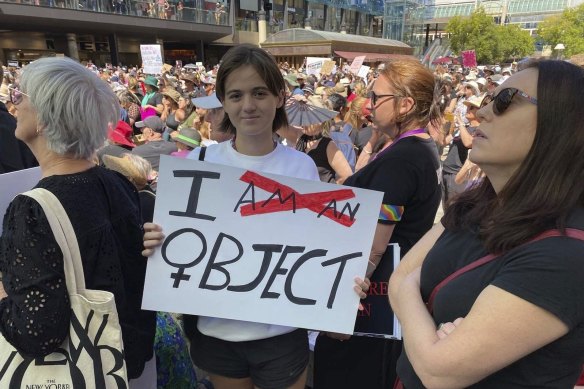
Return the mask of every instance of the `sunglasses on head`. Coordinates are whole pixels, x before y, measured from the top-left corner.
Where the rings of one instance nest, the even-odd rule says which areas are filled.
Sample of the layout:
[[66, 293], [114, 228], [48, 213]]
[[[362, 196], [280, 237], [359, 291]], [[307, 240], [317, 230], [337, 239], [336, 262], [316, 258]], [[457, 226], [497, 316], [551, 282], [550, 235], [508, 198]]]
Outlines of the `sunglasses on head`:
[[516, 88], [505, 88], [500, 91], [497, 95], [490, 93], [485, 96], [481, 104], [481, 109], [493, 101], [493, 111], [495, 115], [501, 115], [507, 110], [515, 96], [518, 95], [525, 98], [532, 104], [537, 105], [537, 99]]
[[25, 92], [20, 91], [18, 87], [8, 87], [9, 91], [10, 102], [15, 105], [17, 105], [21, 103], [24, 97], [25, 96], [29, 97], [30, 96], [24, 93]]

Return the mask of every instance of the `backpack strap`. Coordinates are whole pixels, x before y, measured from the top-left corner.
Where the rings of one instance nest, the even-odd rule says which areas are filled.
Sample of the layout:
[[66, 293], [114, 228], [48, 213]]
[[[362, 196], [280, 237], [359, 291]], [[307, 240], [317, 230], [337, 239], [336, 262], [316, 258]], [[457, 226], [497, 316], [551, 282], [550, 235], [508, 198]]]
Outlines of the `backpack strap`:
[[200, 150], [199, 156], [198, 160], [200, 161], [204, 161], [205, 157], [206, 151], [207, 148], [205, 147], [201, 147]]
[[[445, 285], [467, 272], [491, 262], [504, 254], [504, 253], [501, 254], [489, 254], [459, 269], [443, 280], [433, 289], [426, 304], [430, 313], [432, 313], [434, 300], [437, 294]], [[519, 246], [518, 247], [552, 237], [561, 237], [565, 236], [570, 238], [584, 241], [584, 230], [567, 228], [564, 233], [558, 230], [551, 230], [545, 231], [528, 241]]]

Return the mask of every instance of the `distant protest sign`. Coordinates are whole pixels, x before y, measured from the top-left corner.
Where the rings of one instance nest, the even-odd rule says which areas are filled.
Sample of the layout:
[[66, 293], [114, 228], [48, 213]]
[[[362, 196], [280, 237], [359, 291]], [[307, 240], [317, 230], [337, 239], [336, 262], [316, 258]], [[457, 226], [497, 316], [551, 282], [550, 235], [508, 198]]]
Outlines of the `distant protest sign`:
[[163, 64], [162, 60], [161, 47], [160, 45], [140, 45], [141, 56], [144, 70], [143, 70], [145, 74], [160, 74]]
[[328, 60], [324, 62], [321, 70], [321, 74], [326, 75], [330, 75], [333, 71], [336, 65], [335, 61], [329, 60]]
[[354, 58], [350, 66], [350, 72], [356, 75], [357, 75], [363, 63], [366, 58], [366, 56], [358, 56]]
[[319, 75], [321, 71], [322, 67], [324, 63], [327, 59], [325, 58], [311, 57], [307, 57], [306, 60], [306, 74], [309, 75]]
[[357, 75], [359, 77], [366, 79], [368, 72], [369, 74], [370, 67], [365, 65], [362, 65]]
[[476, 67], [477, 65], [476, 54], [474, 50], [469, 50], [467, 51], [462, 51], [462, 55], [463, 65], [465, 67]]
[[143, 309], [191, 314], [345, 333], [353, 333], [359, 299], [353, 289], [355, 276], [363, 277], [367, 266], [383, 193], [366, 190], [249, 171], [243, 169], [198, 161], [161, 156], [161, 161], [154, 221], [162, 226], [165, 236], [163, 244], [148, 261], [143, 303]]

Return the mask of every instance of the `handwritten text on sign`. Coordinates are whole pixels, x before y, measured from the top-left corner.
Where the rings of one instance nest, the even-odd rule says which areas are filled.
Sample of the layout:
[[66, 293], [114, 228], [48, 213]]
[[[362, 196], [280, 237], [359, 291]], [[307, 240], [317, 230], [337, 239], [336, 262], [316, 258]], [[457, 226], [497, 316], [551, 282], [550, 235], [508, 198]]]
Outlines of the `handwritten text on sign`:
[[143, 68], [145, 74], [160, 74], [162, 69], [163, 64], [162, 60], [161, 47], [160, 45], [140, 45]]
[[168, 311], [348, 333], [352, 333], [359, 299], [353, 290], [354, 277], [364, 275], [368, 260], [382, 196], [376, 192], [255, 172], [204, 162], [162, 156], [154, 221], [162, 226], [166, 237], [160, 249], [149, 259], [143, 305], [145, 309]]

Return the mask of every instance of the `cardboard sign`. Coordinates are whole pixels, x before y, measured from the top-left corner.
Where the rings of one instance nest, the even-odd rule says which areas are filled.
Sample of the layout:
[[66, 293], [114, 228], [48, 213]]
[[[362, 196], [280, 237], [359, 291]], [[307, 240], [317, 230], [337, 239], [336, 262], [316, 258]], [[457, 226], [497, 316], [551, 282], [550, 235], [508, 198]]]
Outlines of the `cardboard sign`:
[[324, 75], [330, 75], [333, 71], [336, 65], [335, 61], [329, 60], [325, 60], [323, 64], [320, 73]]
[[463, 66], [466, 67], [476, 67], [477, 65], [476, 54], [474, 50], [470, 50], [468, 51], [462, 51], [461, 55], [462, 55], [463, 62]]
[[366, 56], [358, 56], [354, 58], [350, 66], [350, 72], [356, 75], [358, 74], [360, 69], [363, 64], [363, 63], [366, 58]]
[[306, 74], [309, 75], [319, 75], [323, 66], [323, 65], [326, 60], [326, 58], [311, 57], [307, 57], [306, 60]]
[[143, 65], [143, 72], [146, 74], [160, 74], [163, 64], [162, 60], [161, 47], [160, 45], [140, 45], [141, 56]]
[[390, 244], [382, 259], [371, 278], [371, 285], [366, 299], [362, 300], [363, 310], [359, 311], [355, 326], [355, 335], [393, 339], [401, 339], [401, 327], [397, 318], [393, 313], [387, 296], [388, 290], [388, 281], [393, 270], [398, 266], [400, 259], [400, 249], [398, 244]]
[[382, 200], [382, 193], [366, 190], [249, 171], [243, 169], [192, 160], [161, 156], [160, 172], [154, 221], [162, 226], [165, 236], [163, 244], [148, 261], [143, 303], [143, 309], [166, 311], [353, 334], [359, 299], [353, 289], [355, 276], [364, 277]]
[[[33, 188], [41, 178], [41, 171], [39, 167], [38, 167], [2, 174], [0, 174], [0, 188], [3, 188], [0, 192], [0, 212], [2, 217], [4, 216], [8, 207], [16, 195], [27, 191]], [[0, 223], [0, 235], [2, 232], [2, 223]]]
[[358, 73], [357, 72], [357, 76], [363, 78], [365, 81], [367, 78], [367, 76], [369, 72], [370, 68], [369, 66], [363, 65], [362, 65]]

